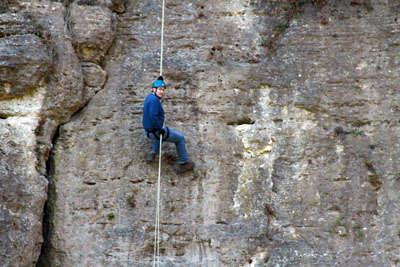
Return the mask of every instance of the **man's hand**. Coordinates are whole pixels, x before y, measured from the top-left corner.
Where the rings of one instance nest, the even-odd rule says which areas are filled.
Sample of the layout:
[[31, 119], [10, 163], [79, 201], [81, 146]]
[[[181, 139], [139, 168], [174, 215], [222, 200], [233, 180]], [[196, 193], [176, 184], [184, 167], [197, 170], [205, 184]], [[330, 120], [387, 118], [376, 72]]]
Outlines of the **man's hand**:
[[159, 131], [160, 134], [164, 136], [165, 132], [165, 130], [161, 128]]

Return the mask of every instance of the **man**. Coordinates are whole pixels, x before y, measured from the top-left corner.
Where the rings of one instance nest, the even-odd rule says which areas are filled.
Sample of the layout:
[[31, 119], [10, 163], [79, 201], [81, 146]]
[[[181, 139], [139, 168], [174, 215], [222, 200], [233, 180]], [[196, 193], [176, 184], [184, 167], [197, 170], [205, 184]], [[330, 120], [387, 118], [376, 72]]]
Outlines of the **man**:
[[178, 167], [176, 170], [178, 174], [193, 170], [195, 165], [187, 156], [185, 139], [182, 134], [167, 127], [164, 128], [164, 111], [160, 101], [164, 94], [165, 84], [161, 75], [153, 84], [152, 89], [152, 93], [147, 96], [144, 103], [142, 123], [146, 136], [154, 141], [151, 153], [146, 158], [147, 163], [154, 162], [157, 154], [159, 153], [160, 141], [159, 142], [161, 134], [164, 142], [174, 142], [176, 147], [178, 156]]

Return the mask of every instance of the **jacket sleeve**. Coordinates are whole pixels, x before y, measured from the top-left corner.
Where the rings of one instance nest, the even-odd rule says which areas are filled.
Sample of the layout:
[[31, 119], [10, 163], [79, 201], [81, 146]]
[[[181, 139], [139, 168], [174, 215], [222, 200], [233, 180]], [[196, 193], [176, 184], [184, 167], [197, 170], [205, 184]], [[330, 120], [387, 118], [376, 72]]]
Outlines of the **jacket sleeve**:
[[161, 106], [159, 102], [155, 101], [151, 101], [150, 103], [149, 112], [149, 116], [151, 127], [154, 129], [160, 129], [162, 128], [161, 113]]

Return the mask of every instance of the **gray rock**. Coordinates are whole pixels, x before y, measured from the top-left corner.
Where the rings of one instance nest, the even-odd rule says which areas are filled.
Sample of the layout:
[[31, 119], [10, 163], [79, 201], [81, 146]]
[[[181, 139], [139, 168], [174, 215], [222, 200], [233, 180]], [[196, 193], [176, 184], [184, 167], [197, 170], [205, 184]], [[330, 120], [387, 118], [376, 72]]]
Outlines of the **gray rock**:
[[[3, 90], [0, 101], [1, 127], [0, 157], [1, 163], [0, 180], [0, 211], [0, 260], [2, 266], [34, 266], [39, 258], [43, 241], [43, 220], [44, 204], [47, 198], [47, 167], [46, 162], [49, 156], [57, 126], [63, 120], [68, 120], [71, 116], [83, 103], [82, 95], [83, 81], [81, 68], [71, 44], [71, 40], [65, 32], [66, 24], [64, 20], [65, 9], [62, 3], [46, 2], [18, 1], [18, 9], [10, 5], [12, 11], [24, 10], [21, 14], [2, 14], [1, 18], [10, 22], [1, 29], [9, 36], [0, 39], [1, 47], [2, 69], [1, 78], [3, 85], [9, 83], [8, 90]], [[32, 29], [41, 29], [41, 32], [30, 33]], [[22, 25], [27, 25], [26, 29], [17, 25], [20, 21]], [[35, 28], [29, 26], [30, 21]]]
[[1, 70], [0, 75], [0, 99], [8, 99], [22, 96], [30, 92], [40, 86], [44, 86], [46, 82], [46, 78], [51, 73], [52, 61], [47, 48], [43, 42], [38, 36], [31, 34], [23, 35], [0, 38], [0, 66]]
[[337, 229], [338, 234], [341, 236], [347, 236], [347, 232], [345, 227], [341, 226], [338, 226]]
[[[291, 4], [270, 1], [247, 4], [222, 2], [198, 2], [191, 5], [169, 2], [166, 20], [166, 42], [163, 74], [166, 78], [167, 88], [164, 104], [168, 125], [184, 133], [187, 139], [189, 153], [197, 166], [194, 172], [178, 177], [173, 172], [176, 156], [174, 147], [166, 145], [162, 165], [161, 259], [163, 266], [231, 266], [330, 265], [340, 262], [349, 266], [396, 264], [397, 256], [383, 257], [400, 249], [381, 232], [398, 228], [387, 210], [395, 210], [397, 192], [387, 185], [387, 179], [396, 171], [393, 163], [398, 154], [382, 140], [393, 140], [392, 146], [398, 147], [395, 131], [399, 124], [388, 107], [394, 107], [398, 98], [395, 51], [380, 51], [381, 44], [370, 45], [369, 38], [390, 41], [392, 37], [387, 34], [395, 22], [386, 22], [391, 9], [384, 3], [375, 3], [372, 10], [341, 4], [329, 4], [322, 8], [307, 4], [303, 13], [291, 20], [287, 29], [281, 33], [276, 30], [279, 24], [285, 24], [285, 11]], [[71, 122], [63, 126], [54, 150], [54, 189], [66, 192], [53, 198], [53, 233], [64, 238], [49, 238], [49, 263], [65, 265], [116, 265], [151, 266], [153, 254], [153, 230], [157, 166], [144, 164], [144, 158], [151, 145], [141, 130], [141, 105], [158, 73], [160, 7], [153, 2], [132, 2], [127, 7], [127, 12], [120, 17], [116, 40], [105, 61], [108, 78], [103, 90], [94, 96], [85, 109]], [[74, 237], [77, 230], [81, 233], [89, 233], [82, 237], [91, 247], [83, 250], [77, 246]], [[320, 16], [328, 10], [332, 14], [327, 25], [321, 24]], [[269, 38], [273, 47], [267, 48], [261, 44]], [[376, 70], [384, 67], [385, 80]], [[380, 62], [394, 62], [383, 65], [373, 60], [380, 56]], [[372, 24], [382, 27], [371, 32]], [[369, 252], [366, 257], [364, 251], [386, 251], [382, 253]], [[343, 219], [331, 230], [338, 217]], [[382, 151], [390, 155], [384, 161]]]
[[29, 19], [29, 16], [24, 16], [18, 13], [4, 13], [0, 15], [0, 36], [3, 37], [25, 34], [33, 34], [42, 35], [43, 33], [37, 27], [32, 19]]
[[89, 62], [85, 62], [83, 63], [82, 64], [82, 69], [84, 77], [84, 83], [86, 86], [93, 87], [103, 87], [106, 81], [107, 75], [105, 71], [98, 65]]
[[80, 59], [84, 61], [99, 63], [105, 55], [113, 42], [115, 35], [115, 29], [116, 19], [111, 11], [107, 8], [99, 6], [83, 6], [74, 4], [70, 9], [69, 27], [73, 38], [73, 45]]
[[0, 146], [0, 193], [1, 197], [0, 208], [0, 257], [2, 266], [33, 266], [36, 262], [41, 249], [41, 245], [43, 241], [41, 220], [44, 206], [47, 196], [47, 181], [36, 169], [36, 161], [35, 152], [36, 140], [34, 132], [37, 121], [33, 118], [14, 117], [0, 120], [0, 133], [1, 137]]
[[84, 87], [83, 75], [80, 61], [73, 47], [71, 37], [67, 27], [68, 21], [64, 20], [67, 18], [67, 11], [63, 4], [59, 3], [43, 1], [32, 4], [28, 1], [26, 8], [29, 8], [37, 20], [40, 26], [50, 32], [51, 36], [48, 42], [52, 50], [52, 56], [55, 63], [54, 68], [54, 72], [49, 80], [40, 111], [42, 117], [51, 119], [59, 124], [68, 121], [73, 114], [84, 105], [83, 89]]
[[[167, 126], [185, 134], [190, 159], [196, 162], [196, 170], [180, 175], [175, 175], [176, 153], [174, 145], [164, 144], [162, 156], [161, 203], [161, 266], [394, 266], [400, 263], [399, 224], [400, 201], [399, 194], [399, 85], [398, 1], [331, 1], [297, 4], [287, 1], [184, 1], [167, 0], [163, 73], [167, 86], [164, 102]], [[150, 151], [151, 143], [144, 135], [141, 123], [142, 104], [159, 72], [161, 3], [152, 1], [67, 1], [23, 1], [4, 6], [12, 12], [0, 16], [0, 31], [11, 35], [0, 41], [28, 39], [35, 44], [38, 37], [29, 31], [39, 29], [46, 33], [43, 47], [28, 48], [26, 54], [47, 51], [53, 67], [48, 79], [40, 79], [30, 88], [22, 84], [17, 97], [4, 95], [0, 102], [0, 230], [0, 262], [8, 266], [88, 266], [151, 266], [153, 262], [153, 243], [158, 165], [145, 163], [145, 155]], [[23, 84], [24, 76], [11, 74], [14, 82]], [[37, 73], [33, 65], [26, 65], [28, 73]], [[42, 214], [47, 192], [48, 198], [42, 225]], [[12, 44], [5, 51], [15, 49]]]
[[86, 85], [83, 92], [84, 102], [86, 103], [100, 90], [101, 90], [105, 83], [107, 78], [107, 74], [100, 66], [93, 63], [88, 62], [84, 62], [83, 64], [82, 62], [82, 69], [84, 80], [84, 84]]

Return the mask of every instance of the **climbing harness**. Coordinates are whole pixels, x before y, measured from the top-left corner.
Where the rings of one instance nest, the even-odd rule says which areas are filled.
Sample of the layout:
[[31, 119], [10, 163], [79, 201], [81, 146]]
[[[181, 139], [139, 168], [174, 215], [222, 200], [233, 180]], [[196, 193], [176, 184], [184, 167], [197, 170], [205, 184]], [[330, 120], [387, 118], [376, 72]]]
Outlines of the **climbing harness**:
[[163, 124], [163, 128], [165, 128], [165, 135], [164, 137], [161, 137], [161, 133], [158, 137], [157, 134], [157, 132], [159, 131], [155, 130], [150, 131], [146, 130], [146, 135], [149, 139], [150, 137], [151, 132], [156, 138], [156, 139], [160, 140], [162, 138], [162, 141], [166, 141], [166, 138], [167, 140], [170, 134], [170, 129], [168, 127], [164, 127], [164, 126]]
[[[160, 191], [161, 169], [162, 147], [163, 137], [161, 133], [160, 134], [159, 159], [158, 177], [157, 184], [157, 190], [156, 209], [154, 239], [154, 248], [153, 263], [153, 267], [157, 266], [158, 267], [160, 266], [160, 255], [159, 251], [160, 235]], [[161, 21], [162, 19], [161, 30], [161, 40], [160, 63], [160, 76], [162, 76], [163, 66], [163, 53], [164, 31], [164, 22], [165, 4], [165, 0], [162, 0], [162, 16]], [[164, 124], [163, 127], [164, 129]]]

